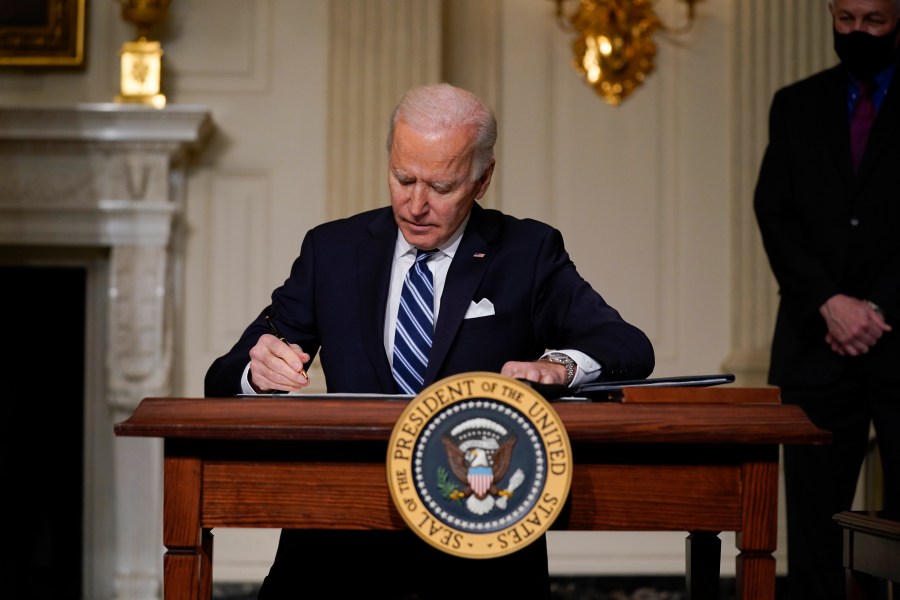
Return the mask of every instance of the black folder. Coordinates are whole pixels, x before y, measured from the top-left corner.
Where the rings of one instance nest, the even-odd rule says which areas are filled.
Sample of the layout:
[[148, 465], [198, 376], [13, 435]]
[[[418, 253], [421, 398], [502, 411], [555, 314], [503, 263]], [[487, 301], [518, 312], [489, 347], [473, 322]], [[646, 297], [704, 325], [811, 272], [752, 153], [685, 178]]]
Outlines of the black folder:
[[554, 385], [532, 384], [532, 387], [548, 400], [616, 401], [621, 399], [622, 391], [624, 387], [670, 387], [711, 386], [732, 383], [735, 379], [734, 374], [689, 375], [631, 380], [607, 381], [600, 381], [583, 384], [575, 388]]

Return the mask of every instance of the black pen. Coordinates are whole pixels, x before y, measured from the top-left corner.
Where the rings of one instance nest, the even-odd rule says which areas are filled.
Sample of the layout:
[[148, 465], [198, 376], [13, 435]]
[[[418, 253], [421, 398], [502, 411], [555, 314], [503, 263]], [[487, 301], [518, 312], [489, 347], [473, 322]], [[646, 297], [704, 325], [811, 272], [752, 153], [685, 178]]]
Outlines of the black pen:
[[[284, 336], [277, 327], [273, 319], [266, 313], [265, 318], [273, 335], [282, 341], [289, 344], [289, 343]], [[304, 368], [301, 366], [300, 374], [309, 380], [309, 378]]]

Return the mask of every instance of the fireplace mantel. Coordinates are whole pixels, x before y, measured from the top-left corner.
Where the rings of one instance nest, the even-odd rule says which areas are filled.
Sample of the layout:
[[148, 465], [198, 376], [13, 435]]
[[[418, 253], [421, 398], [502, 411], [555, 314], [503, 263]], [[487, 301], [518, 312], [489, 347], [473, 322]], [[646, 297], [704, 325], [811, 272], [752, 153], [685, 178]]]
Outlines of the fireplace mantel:
[[166, 245], [172, 235], [173, 220], [182, 210], [184, 199], [183, 183], [187, 159], [202, 147], [212, 128], [209, 112], [200, 106], [174, 106], [160, 111], [139, 106], [101, 103], [55, 108], [0, 107], [0, 169], [0, 243], [28, 245], [40, 244], [85, 246]]
[[[96, 385], [86, 385], [85, 403], [99, 405], [111, 424], [126, 419], [144, 397], [171, 395], [175, 331], [179, 319], [182, 261], [181, 223], [186, 199], [186, 178], [191, 158], [202, 149], [213, 128], [209, 109], [193, 105], [171, 105], [163, 109], [124, 104], [100, 103], [53, 107], [0, 107], [0, 246], [4, 262], [29, 261], [35, 254], [65, 257], [75, 249], [97, 249], [102, 256], [102, 290], [97, 295], [105, 313], [90, 337], [99, 340], [86, 354], [87, 368], [101, 374]], [[85, 541], [85, 599], [152, 600], [160, 597], [161, 567], [160, 563], [162, 498], [161, 447], [157, 444], [128, 444], [114, 439], [111, 425], [108, 431], [85, 431], [108, 441], [85, 453]], [[112, 476], [101, 475], [106, 465], [112, 465]]]

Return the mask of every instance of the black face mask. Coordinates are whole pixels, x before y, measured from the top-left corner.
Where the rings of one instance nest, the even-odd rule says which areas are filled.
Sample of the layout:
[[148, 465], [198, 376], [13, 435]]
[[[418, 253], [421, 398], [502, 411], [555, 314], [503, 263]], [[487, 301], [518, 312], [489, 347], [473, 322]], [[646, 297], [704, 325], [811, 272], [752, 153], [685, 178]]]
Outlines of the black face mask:
[[861, 80], [868, 79], [889, 67], [898, 58], [898, 50], [895, 46], [895, 42], [900, 25], [890, 33], [882, 36], [875, 36], [858, 30], [847, 34], [841, 34], [834, 30], [834, 49], [841, 61], [853, 76]]

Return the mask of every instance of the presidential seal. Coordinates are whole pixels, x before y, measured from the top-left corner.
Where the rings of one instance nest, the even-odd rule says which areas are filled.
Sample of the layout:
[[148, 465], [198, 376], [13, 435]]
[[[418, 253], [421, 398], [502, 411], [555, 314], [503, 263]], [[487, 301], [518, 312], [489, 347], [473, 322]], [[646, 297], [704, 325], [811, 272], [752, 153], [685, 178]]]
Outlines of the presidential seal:
[[563, 509], [569, 491], [573, 464], [569, 440], [563, 425], [551, 404], [524, 382], [494, 373], [472, 372], [449, 377], [430, 385], [411, 400], [393, 428], [388, 448], [386, 470], [393, 503], [409, 527], [426, 542], [444, 552], [466, 558], [492, 558], [510, 554], [530, 544], [544, 534]]

